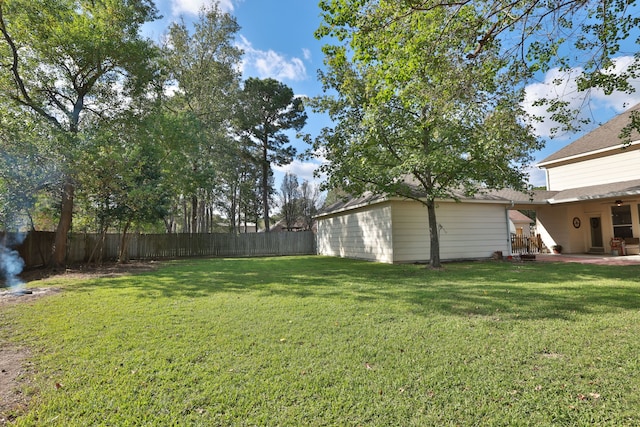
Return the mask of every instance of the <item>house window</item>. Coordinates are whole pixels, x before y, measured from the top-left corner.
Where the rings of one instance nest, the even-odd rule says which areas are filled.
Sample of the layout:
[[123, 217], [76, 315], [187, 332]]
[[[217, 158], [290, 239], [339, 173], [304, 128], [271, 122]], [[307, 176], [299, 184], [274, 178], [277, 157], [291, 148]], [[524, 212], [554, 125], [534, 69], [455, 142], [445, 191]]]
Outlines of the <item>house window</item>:
[[633, 238], [632, 226], [631, 209], [629, 205], [625, 205], [621, 206], [612, 206], [612, 221], [613, 225], [614, 237], [623, 238]]

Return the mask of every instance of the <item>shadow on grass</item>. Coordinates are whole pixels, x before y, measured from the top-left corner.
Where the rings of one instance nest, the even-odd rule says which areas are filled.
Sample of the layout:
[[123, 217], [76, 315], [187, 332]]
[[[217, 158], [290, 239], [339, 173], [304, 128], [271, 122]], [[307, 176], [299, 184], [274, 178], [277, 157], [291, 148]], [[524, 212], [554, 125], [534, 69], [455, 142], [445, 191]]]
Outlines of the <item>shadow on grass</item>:
[[130, 292], [141, 298], [189, 298], [206, 297], [221, 293], [255, 293], [262, 297], [277, 296], [302, 298], [333, 299], [347, 303], [361, 304], [387, 302], [388, 306], [399, 304], [413, 313], [427, 315], [439, 314], [463, 316], [486, 316], [503, 319], [533, 319], [554, 318], [571, 319], [577, 314], [600, 313], [640, 309], [640, 266], [610, 266], [548, 263], [516, 264], [497, 262], [476, 262], [448, 264], [444, 270], [435, 271], [417, 265], [392, 265], [323, 257], [284, 257], [278, 258], [193, 260], [168, 263], [157, 271], [122, 278], [94, 280], [72, 287], [78, 291], [88, 291], [96, 287], [111, 287]]

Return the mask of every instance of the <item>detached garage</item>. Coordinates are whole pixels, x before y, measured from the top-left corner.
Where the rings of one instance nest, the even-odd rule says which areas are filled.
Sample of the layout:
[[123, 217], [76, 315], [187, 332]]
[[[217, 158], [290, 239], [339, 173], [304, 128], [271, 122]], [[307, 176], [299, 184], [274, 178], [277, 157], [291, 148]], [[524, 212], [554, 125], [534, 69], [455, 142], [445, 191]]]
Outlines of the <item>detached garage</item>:
[[[337, 203], [327, 207], [317, 217], [317, 254], [369, 260], [388, 263], [428, 262], [430, 255], [430, 244], [427, 208], [414, 200], [367, 195], [360, 198]], [[441, 201], [437, 203], [437, 215], [440, 243], [440, 256], [442, 260], [477, 259], [488, 259], [496, 251], [509, 252], [510, 242], [508, 210], [511, 205], [511, 201], [498, 197], [479, 194], [474, 198], [458, 201]]]

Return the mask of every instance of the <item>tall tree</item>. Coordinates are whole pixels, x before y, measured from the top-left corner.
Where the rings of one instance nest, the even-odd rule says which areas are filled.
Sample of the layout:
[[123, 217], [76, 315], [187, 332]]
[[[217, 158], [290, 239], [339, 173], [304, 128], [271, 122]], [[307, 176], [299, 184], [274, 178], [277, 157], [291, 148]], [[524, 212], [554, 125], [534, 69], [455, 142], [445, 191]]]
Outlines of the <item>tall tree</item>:
[[[336, 125], [325, 129], [315, 143], [329, 161], [320, 168], [328, 175], [328, 185], [354, 193], [373, 192], [400, 196], [418, 201], [426, 206], [430, 239], [430, 265], [435, 268], [441, 266], [436, 199], [457, 199], [489, 188], [524, 187], [525, 165], [540, 146], [523, 121], [524, 113], [521, 108], [522, 88], [519, 75], [504, 73], [500, 44], [489, 40], [482, 51], [473, 56], [478, 39], [473, 24], [482, 17], [471, 7], [453, 12], [445, 8], [437, 8], [415, 15], [408, 6], [400, 7], [397, 1], [387, 0], [372, 1], [355, 0], [337, 2], [322, 1], [324, 23], [317, 32], [318, 36], [332, 36], [342, 44], [324, 46], [328, 70], [321, 75], [326, 89], [335, 90], [336, 95], [327, 95], [316, 100], [315, 107], [329, 113]], [[465, 19], [452, 21], [454, 13], [462, 14]]]
[[64, 162], [60, 217], [56, 233], [52, 260], [55, 265], [63, 265], [65, 261], [67, 234], [71, 228], [77, 175], [76, 164], [78, 156], [82, 154], [82, 132], [85, 122], [107, 120], [113, 113], [127, 107], [127, 100], [143, 90], [147, 82], [153, 78], [151, 60], [154, 56], [154, 48], [150, 41], [141, 39], [139, 32], [141, 25], [157, 18], [157, 11], [152, 0], [2, 0], [0, 4], [0, 57], [7, 58], [0, 65], [0, 96], [40, 115], [66, 137], [59, 149]]
[[227, 153], [236, 151], [237, 142], [229, 138], [230, 120], [238, 98], [240, 77], [238, 68], [242, 51], [234, 45], [234, 38], [239, 27], [234, 17], [219, 10], [218, 4], [201, 10], [191, 32], [184, 22], [175, 23], [170, 27], [164, 51], [169, 70], [168, 83], [174, 91], [167, 105], [171, 113], [186, 118], [191, 129], [189, 138], [178, 141], [180, 154], [185, 166], [180, 168], [181, 176], [175, 178], [183, 185], [182, 194], [191, 199], [191, 232], [197, 232], [202, 221], [197, 214], [204, 211], [205, 194], [209, 194], [220, 180], [221, 170], [229, 165], [220, 165], [222, 159], [229, 160]]
[[305, 230], [309, 230], [313, 227], [314, 217], [318, 211], [318, 206], [320, 202], [320, 192], [318, 186], [311, 183], [306, 178], [300, 186], [300, 215], [303, 222], [303, 226]]
[[300, 196], [298, 180], [296, 175], [287, 172], [284, 177], [280, 187], [281, 212], [287, 229], [289, 232], [298, 219], [299, 211], [297, 204]]
[[247, 152], [254, 154], [254, 161], [261, 169], [261, 183], [263, 211], [266, 232], [270, 230], [269, 217], [269, 197], [272, 191], [269, 181], [272, 164], [282, 166], [292, 162], [296, 153], [295, 147], [289, 145], [289, 137], [285, 131], [292, 130], [300, 131], [306, 123], [307, 117], [302, 100], [294, 96], [293, 90], [284, 84], [273, 79], [264, 79], [250, 78], [245, 81], [244, 86], [241, 105], [237, 114], [238, 128], [246, 143], [250, 148]]

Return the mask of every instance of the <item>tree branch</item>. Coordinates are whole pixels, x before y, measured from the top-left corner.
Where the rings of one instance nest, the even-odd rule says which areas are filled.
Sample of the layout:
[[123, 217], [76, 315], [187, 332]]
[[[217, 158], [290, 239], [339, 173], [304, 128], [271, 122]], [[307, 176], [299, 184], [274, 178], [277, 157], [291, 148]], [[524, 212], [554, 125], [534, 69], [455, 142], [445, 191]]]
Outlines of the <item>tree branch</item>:
[[63, 129], [62, 124], [53, 116], [35, 102], [30, 96], [19, 71], [19, 53], [14, 41], [8, 32], [4, 18], [2, 3], [0, 1], [0, 32], [11, 50], [12, 62], [10, 67], [12, 76], [18, 90], [18, 94], [10, 97], [22, 105], [29, 107], [46, 119], [59, 129]]

